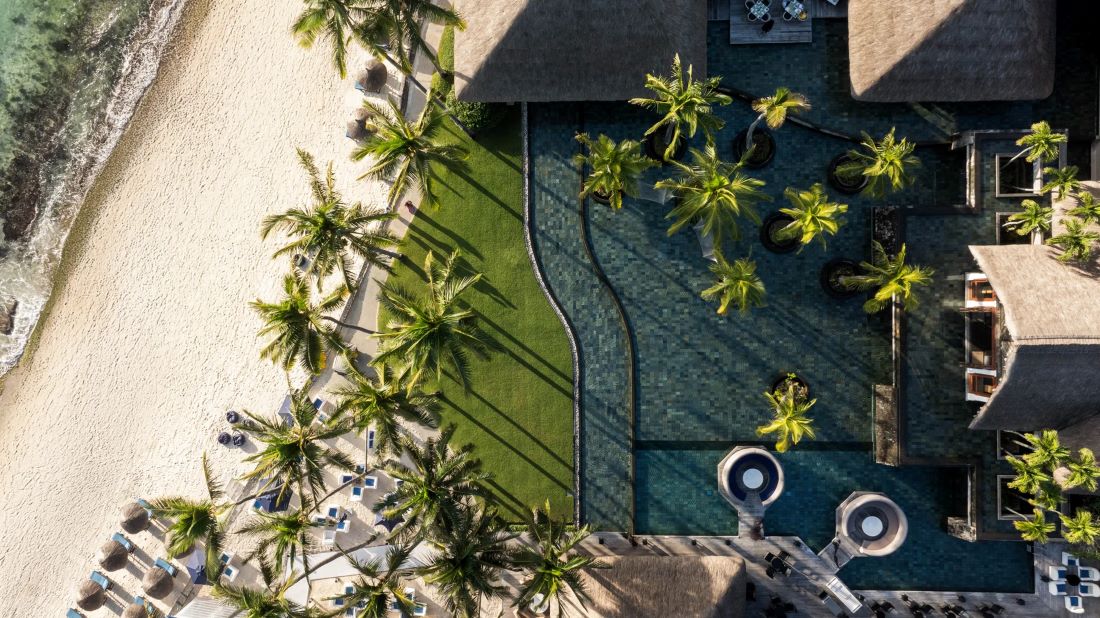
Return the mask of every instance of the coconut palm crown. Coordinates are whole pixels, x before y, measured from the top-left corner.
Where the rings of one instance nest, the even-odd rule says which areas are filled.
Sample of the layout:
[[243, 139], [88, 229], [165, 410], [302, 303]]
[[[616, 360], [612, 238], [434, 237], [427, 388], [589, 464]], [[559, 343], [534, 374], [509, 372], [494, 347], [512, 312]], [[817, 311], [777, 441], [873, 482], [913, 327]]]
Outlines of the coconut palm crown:
[[380, 287], [379, 303], [391, 318], [387, 323], [387, 331], [375, 334], [380, 340], [380, 350], [373, 360], [375, 364], [403, 364], [411, 368], [410, 383], [418, 385], [427, 374], [439, 381], [448, 369], [468, 389], [470, 382], [470, 353], [485, 359], [494, 345], [478, 326], [474, 312], [460, 304], [460, 296], [480, 280], [481, 273], [459, 276], [457, 262], [460, 255], [457, 250], [440, 262], [430, 250], [425, 259], [423, 270], [427, 279], [426, 294], [416, 295], [388, 281]]
[[403, 582], [407, 580], [411, 574], [405, 565], [413, 548], [413, 545], [393, 545], [387, 552], [384, 560], [377, 559], [365, 562], [350, 556], [345, 556], [356, 573], [348, 585], [352, 589], [329, 600], [342, 600], [347, 607], [357, 607], [356, 618], [386, 618], [396, 608], [404, 616], [412, 616], [416, 609], [416, 603], [405, 593]]
[[331, 618], [331, 613], [313, 606], [303, 606], [286, 598], [286, 593], [297, 581], [295, 577], [279, 578], [278, 573], [268, 561], [261, 561], [259, 566], [264, 586], [256, 588], [234, 585], [215, 580], [211, 595], [236, 611], [232, 615], [236, 618]]
[[1061, 254], [1056, 258], [1064, 263], [1072, 261], [1082, 263], [1090, 260], [1094, 246], [1100, 239], [1100, 233], [1086, 228], [1086, 224], [1080, 219], [1068, 219], [1064, 221], [1065, 228], [1063, 232], [1047, 240], [1046, 244], [1056, 246], [1062, 250]]
[[306, 7], [298, 17], [292, 27], [292, 31], [302, 47], [309, 49], [319, 40], [328, 40], [332, 48], [332, 56], [333, 64], [342, 79], [347, 76], [347, 58], [348, 46], [354, 36], [357, 26], [369, 13], [374, 0], [305, 0]]
[[574, 164], [578, 166], [588, 166], [590, 170], [580, 194], [581, 198], [596, 195], [609, 201], [612, 209], [621, 209], [624, 196], [637, 197], [639, 179], [644, 171], [655, 163], [641, 153], [641, 143], [631, 140], [623, 140], [617, 143], [602, 134], [594, 141], [586, 133], [578, 133], [575, 139], [588, 149], [588, 155], [579, 153], [573, 157]]
[[1024, 211], [1011, 214], [1003, 227], [1014, 230], [1016, 234], [1022, 236], [1031, 235], [1033, 238], [1037, 236], [1041, 238], [1042, 234], [1050, 229], [1053, 211], [1052, 207], [1042, 205], [1033, 200], [1025, 199], [1020, 203]]
[[812, 439], [816, 437], [812, 425], [812, 420], [805, 415], [816, 403], [817, 399], [807, 399], [799, 394], [796, 383], [789, 380], [783, 389], [775, 391], [770, 390], [763, 393], [771, 406], [774, 417], [770, 422], [758, 427], [755, 432], [759, 436], [777, 433], [779, 437], [775, 446], [779, 453], [785, 452], [793, 445], [797, 445], [804, 436]]
[[873, 261], [860, 263], [863, 274], [843, 277], [840, 282], [847, 287], [859, 290], [875, 289], [874, 295], [864, 303], [864, 310], [868, 313], [875, 313], [888, 307], [892, 301], [900, 301], [904, 310], [911, 310], [919, 304], [915, 291], [916, 287], [928, 285], [934, 272], [931, 268], [906, 264], [907, 247], [903, 244], [896, 257], [888, 256], [881, 244], [874, 240], [872, 244], [873, 254]]
[[258, 334], [262, 337], [270, 336], [270, 340], [261, 350], [260, 357], [271, 361], [288, 371], [297, 364], [315, 376], [324, 369], [326, 361], [326, 351], [342, 352], [346, 347], [333, 325], [340, 325], [340, 321], [326, 315], [342, 307], [349, 292], [343, 286], [313, 303], [309, 282], [296, 270], [284, 276], [283, 287], [284, 297], [277, 302], [271, 303], [257, 299], [250, 304], [265, 322]]
[[318, 291], [324, 279], [338, 269], [347, 288], [354, 292], [355, 278], [351, 271], [351, 255], [359, 256], [367, 264], [388, 270], [383, 258], [383, 249], [397, 244], [396, 238], [384, 230], [383, 224], [397, 216], [383, 209], [366, 208], [360, 203], [346, 204], [336, 189], [332, 163], [329, 163], [323, 178], [311, 154], [298, 148], [299, 162], [308, 174], [313, 203], [303, 208], [292, 208], [283, 213], [267, 216], [261, 225], [261, 236], [265, 239], [274, 231], [286, 232], [293, 240], [275, 252], [274, 257], [302, 255], [308, 257], [309, 263], [304, 274], [315, 279]]
[[1061, 199], [1078, 191], [1081, 189], [1081, 183], [1077, 178], [1078, 170], [1078, 166], [1067, 166], [1060, 168], [1047, 167], [1043, 169], [1043, 173], [1050, 178], [1042, 187], [1040, 191], [1044, 194], [1054, 192], [1057, 198]]
[[1059, 158], [1061, 145], [1067, 142], [1068, 138], [1065, 134], [1053, 131], [1047, 121], [1040, 121], [1031, 125], [1031, 131], [1017, 140], [1016, 144], [1025, 148], [1018, 156], [1024, 155], [1027, 162], [1046, 161], [1054, 161]]
[[574, 550], [591, 532], [588, 526], [573, 528], [563, 519], [551, 518], [549, 501], [541, 508], [533, 508], [527, 523], [527, 534], [532, 544], [520, 545], [515, 556], [516, 563], [525, 573], [523, 585], [514, 605], [518, 607], [530, 605], [538, 594], [547, 600], [556, 599], [559, 606], [570, 591], [583, 607], [588, 597], [581, 574], [586, 570], [608, 568], [607, 564], [592, 556], [576, 554]]
[[852, 149], [848, 154], [850, 161], [838, 167], [838, 173], [849, 175], [863, 174], [869, 181], [863, 192], [872, 197], [881, 198], [891, 191], [898, 191], [912, 184], [914, 177], [911, 172], [912, 168], [919, 167], [920, 161], [913, 153], [915, 145], [904, 138], [897, 140], [895, 136], [894, 127], [878, 142], [866, 133], [862, 134], [861, 149]]
[[713, 77], [700, 81], [693, 79], [693, 69], [689, 64], [685, 76], [678, 53], [674, 58], [669, 77], [647, 74], [644, 86], [654, 94], [651, 98], [640, 97], [631, 99], [631, 103], [656, 111], [662, 117], [644, 133], [647, 137], [659, 130], [666, 130], [667, 147], [663, 155], [666, 160], [671, 159], [682, 136], [693, 137], [698, 129], [702, 129], [709, 141], [724, 124], [722, 120], [713, 115], [712, 108], [718, 105], [728, 105], [732, 100], [729, 96], [716, 91], [721, 78]]
[[1021, 538], [1030, 542], [1046, 543], [1050, 534], [1054, 532], [1055, 528], [1054, 523], [1046, 521], [1044, 512], [1040, 509], [1035, 509], [1031, 518], [1024, 518], [1013, 522], [1014, 527], [1021, 533]]
[[220, 560], [224, 535], [222, 528], [223, 519], [233, 505], [224, 501], [225, 495], [221, 483], [214, 477], [205, 453], [202, 457], [202, 468], [206, 492], [206, 497], [198, 500], [176, 496], [158, 498], [150, 501], [150, 507], [155, 516], [168, 518], [172, 523], [168, 526], [166, 544], [167, 555], [171, 558], [182, 557], [195, 550], [197, 544], [203, 543], [207, 573], [219, 573], [222, 566]]
[[756, 273], [756, 263], [748, 258], [740, 258], [729, 264], [721, 253], [716, 252], [715, 256], [716, 262], [709, 267], [716, 279], [715, 283], [700, 294], [704, 300], [719, 299], [718, 315], [726, 315], [731, 304], [736, 307], [743, 316], [752, 308], [765, 306], [765, 285]]
[[392, 55], [393, 60], [405, 74], [413, 73], [413, 55], [428, 58], [439, 72], [444, 72], [433, 47], [422, 36], [422, 24], [433, 23], [464, 30], [467, 24], [450, 5], [441, 5], [428, 0], [373, 0], [371, 9], [355, 29], [356, 37], [363, 46], [378, 58]]
[[780, 212], [791, 217], [792, 221], [780, 231], [788, 237], [798, 237], [803, 248], [816, 238], [825, 248], [826, 244], [826, 235], [835, 235], [844, 222], [841, 216], [849, 210], [847, 205], [829, 201], [821, 183], [816, 183], [807, 190], [800, 190], [790, 187], [785, 189], [784, 194], [792, 205], [787, 208], [779, 208]]
[[1086, 224], [1100, 223], [1100, 204], [1089, 191], [1085, 190], [1074, 195], [1078, 203], [1074, 208], [1069, 210], [1068, 214], [1079, 218]]
[[264, 560], [271, 564], [276, 573], [281, 573], [285, 566], [293, 564], [296, 559], [317, 549], [317, 544], [314, 539], [315, 529], [323, 525], [312, 520], [311, 513], [304, 508], [284, 513], [266, 513], [258, 510], [237, 532], [255, 540], [256, 544], [253, 550], [245, 559], [250, 562], [257, 558]]
[[751, 108], [759, 114], [746, 131], [745, 147], [747, 151], [752, 145], [753, 133], [761, 121], [765, 122], [770, 129], [778, 129], [783, 125], [790, 114], [798, 114], [811, 109], [811, 105], [809, 101], [803, 94], [796, 93], [785, 87], [779, 87], [773, 95], [754, 100]]
[[386, 107], [367, 101], [363, 106], [369, 115], [366, 122], [368, 137], [352, 151], [352, 160], [359, 161], [369, 158], [374, 162], [360, 178], [392, 181], [387, 199], [391, 208], [395, 208], [405, 193], [414, 186], [420, 194], [422, 203], [437, 206], [438, 202], [433, 191], [434, 165], [457, 167], [460, 158], [466, 153], [459, 146], [442, 142], [441, 135], [445, 116], [434, 107], [428, 105], [414, 123], [407, 120], [396, 103], [391, 99]]
[[757, 224], [761, 221], [753, 206], [758, 202], [771, 198], [760, 190], [765, 182], [742, 174], [740, 163], [732, 164], [721, 160], [714, 145], [710, 143], [701, 150], [690, 149], [692, 164], [672, 162], [680, 172], [677, 178], [662, 180], [655, 187], [671, 190], [679, 200], [666, 217], [674, 220], [668, 231], [670, 236], [685, 226], [701, 221], [703, 234], [712, 237], [716, 251], [721, 251], [726, 238], [735, 239], [740, 237], [739, 219], [743, 217]]

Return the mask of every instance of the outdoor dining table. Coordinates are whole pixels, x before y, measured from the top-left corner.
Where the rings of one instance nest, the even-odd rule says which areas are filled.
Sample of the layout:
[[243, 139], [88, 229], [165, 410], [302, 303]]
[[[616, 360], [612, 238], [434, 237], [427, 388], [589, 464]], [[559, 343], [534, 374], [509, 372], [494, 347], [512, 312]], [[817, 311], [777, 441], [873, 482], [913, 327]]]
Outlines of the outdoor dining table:
[[745, 3], [748, 10], [748, 18], [750, 21], [759, 20], [768, 15], [770, 7], [769, 4], [760, 0], [749, 0]]
[[800, 19], [804, 19], [805, 7], [799, 0], [787, 0], [784, 4], [784, 12], [792, 18], [796, 17]]

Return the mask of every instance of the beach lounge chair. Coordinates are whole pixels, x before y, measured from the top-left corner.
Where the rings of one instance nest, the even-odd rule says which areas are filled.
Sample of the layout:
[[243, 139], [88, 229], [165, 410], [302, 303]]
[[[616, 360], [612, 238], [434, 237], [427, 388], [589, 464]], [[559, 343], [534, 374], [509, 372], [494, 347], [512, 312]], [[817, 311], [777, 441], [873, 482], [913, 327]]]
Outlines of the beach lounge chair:
[[367, 489], [373, 489], [377, 487], [378, 479], [374, 476], [368, 476], [363, 479], [363, 486]]
[[322, 537], [322, 546], [331, 546], [335, 544], [336, 535], [336, 531], [331, 529], [324, 529]]
[[352, 489], [350, 500], [356, 502], [362, 502], [364, 489], [361, 485], [354, 485]]
[[1070, 567], [1074, 567], [1079, 566], [1079, 559], [1071, 553], [1063, 551], [1061, 554], [1061, 562], [1063, 566]]
[[111, 581], [99, 571], [92, 571], [89, 577], [90, 580], [101, 587], [105, 591], [111, 589], [112, 585]]
[[159, 567], [166, 571], [170, 576], [175, 577], [177, 573], [177, 568], [173, 565], [162, 559], [159, 558], [155, 560], [154, 566]]
[[1084, 614], [1083, 602], [1080, 596], [1067, 596], [1065, 600], [1065, 607], [1070, 613], [1077, 614]]
[[82, 614], [76, 610], [70, 608], [67, 612], [66, 618], [85, 618], [83, 614]]
[[325, 507], [324, 513], [325, 517], [335, 520], [340, 520], [342, 513], [342, 509], [339, 505], [331, 504]]
[[1051, 580], [1065, 580], [1068, 572], [1066, 568], [1061, 566], [1055, 565], [1050, 565], [1048, 568], [1048, 575]]
[[225, 552], [220, 555], [219, 560], [222, 566], [221, 576], [230, 582], [234, 581], [240, 571], [236, 566], [232, 564], [234, 558], [234, 554], [229, 552]]
[[414, 608], [414, 611], [413, 615], [418, 617], [422, 617], [427, 615], [427, 608], [426, 604], [421, 603], [417, 603]]
[[139, 498], [134, 500], [142, 507], [146, 510], [149, 515], [150, 520], [155, 518], [154, 510], [151, 504], [143, 499]]
[[1067, 585], [1065, 581], [1049, 581], [1048, 584], [1048, 590], [1051, 595], [1059, 596], [1060, 595], [1067, 595]]
[[349, 532], [350, 528], [350, 520], [345, 518], [339, 521], [336, 526], [335, 529], [336, 532], [345, 533]]
[[1088, 581], [1092, 582], [1096, 581], [1100, 581], [1100, 571], [1091, 567], [1079, 566], [1078, 571], [1078, 575], [1082, 581]]
[[1094, 583], [1082, 582], [1078, 588], [1079, 595], [1085, 597], [1100, 597], [1100, 586]]
[[118, 543], [126, 549], [128, 553], [132, 553], [136, 550], [136, 546], [126, 537], [120, 533], [113, 533], [112, 540]]

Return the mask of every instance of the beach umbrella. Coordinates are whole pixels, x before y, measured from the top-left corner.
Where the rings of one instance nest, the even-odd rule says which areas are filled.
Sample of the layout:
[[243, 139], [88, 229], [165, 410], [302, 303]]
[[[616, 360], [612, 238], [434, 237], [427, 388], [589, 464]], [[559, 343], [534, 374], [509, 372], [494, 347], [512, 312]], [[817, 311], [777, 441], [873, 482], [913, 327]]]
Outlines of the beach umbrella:
[[148, 618], [150, 614], [146, 609], [145, 604], [133, 603], [126, 607], [126, 608], [121, 615], [121, 618]]
[[104, 589], [98, 584], [90, 580], [86, 580], [79, 586], [76, 603], [79, 608], [86, 611], [94, 611], [105, 605], [106, 597]]
[[370, 62], [362, 73], [358, 77], [356, 81], [356, 88], [365, 93], [379, 93], [385, 85], [388, 77], [388, 71], [383, 63], [375, 59]]
[[189, 574], [191, 582], [196, 585], [205, 585], [209, 584], [205, 562], [205, 553], [195, 548], [188, 556], [186, 563], [186, 568]]
[[353, 140], [358, 140], [363, 138], [366, 134], [362, 121], [352, 119], [348, 121], [346, 125], [346, 137]]
[[156, 599], [161, 599], [167, 596], [174, 588], [174, 581], [172, 575], [159, 566], [155, 566], [146, 572], [142, 580], [142, 590], [149, 596]]
[[132, 502], [123, 508], [121, 527], [128, 533], [134, 534], [146, 530], [149, 526], [150, 520], [148, 511], [137, 502]]
[[108, 571], [114, 571], [122, 568], [126, 565], [129, 554], [126, 548], [118, 542], [112, 539], [103, 545], [99, 550], [97, 554], [97, 561], [102, 568]]
[[386, 519], [383, 514], [380, 512], [375, 515], [374, 524], [376, 526], [382, 525], [388, 532], [392, 532], [395, 527], [405, 520], [401, 517], [394, 519]]

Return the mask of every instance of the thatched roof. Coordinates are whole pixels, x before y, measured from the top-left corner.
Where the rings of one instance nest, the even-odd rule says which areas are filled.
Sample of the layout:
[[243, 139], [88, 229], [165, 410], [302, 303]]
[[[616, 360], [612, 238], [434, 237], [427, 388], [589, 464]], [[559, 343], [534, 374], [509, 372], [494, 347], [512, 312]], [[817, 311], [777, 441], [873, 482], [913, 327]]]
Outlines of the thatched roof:
[[852, 95], [859, 100], [880, 102], [1014, 100], [1043, 99], [1053, 90], [1055, 45], [1055, 0], [924, 0], [917, 2], [892, 2], [881, 0], [850, 0], [848, 10], [850, 72]]
[[678, 52], [685, 67], [693, 64], [695, 77], [706, 76], [706, 3], [699, 0], [604, 0], [600, 2], [577, 2], [573, 0], [456, 0], [456, 8], [467, 21], [467, 28], [455, 34], [455, 92], [458, 100], [515, 102], [547, 101], [623, 100], [644, 94], [645, 73], [664, 74]]
[[142, 588], [146, 594], [155, 599], [161, 599], [167, 596], [174, 588], [174, 580], [171, 574], [159, 566], [155, 566], [147, 571], [143, 577], [142, 582]]
[[376, 59], [372, 59], [356, 79], [356, 88], [367, 93], [379, 93], [385, 87], [388, 77], [388, 72], [386, 66], [381, 62]]
[[121, 618], [149, 618], [150, 613], [143, 604], [132, 603], [126, 607], [126, 608], [121, 615]]
[[135, 534], [148, 528], [150, 522], [148, 511], [137, 502], [132, 502], [123, 507], [121, 526], [125, 532]]
[[600, 558], [612, 568], [588, 570], [583, 576], [590, 598], [587, 615], [608, 618], [638, 618], [678, 616], [691, 616], [697, 618], [740, 618], [745, 615], [745, 594], [746, 578], [744, 564], [741, 558], [736, 556], [623, 556]]
[[97, 561], [102, 568], [108, 571], [114, 571], [123, 568], [126, 564], [128, 560], [129, 554], [126, 548], [121, 544], [114, 540], [108, 540], [100, 549], [97, 554]]
[[106, 600], [106, 596], [102, 587], [89, 579], [82, 582], [78, 590], [77, 595], [76, 603], [79, 608], [88, 611], [95, 611], [104, 605]]
[[1007, 340], [1002, 343], [1002, 374], [998, 386], [971, 426], [978, 429], [1031, 430], [1045, 428], [1060, 429], [1100, 413], [1100, 281], [1095, 272], [1058, 262], [1055, 258], [1057, 251], [1049, 247], [1033, 245], [970, 246], [982, 272], [987, 275], [1000, 303]]

